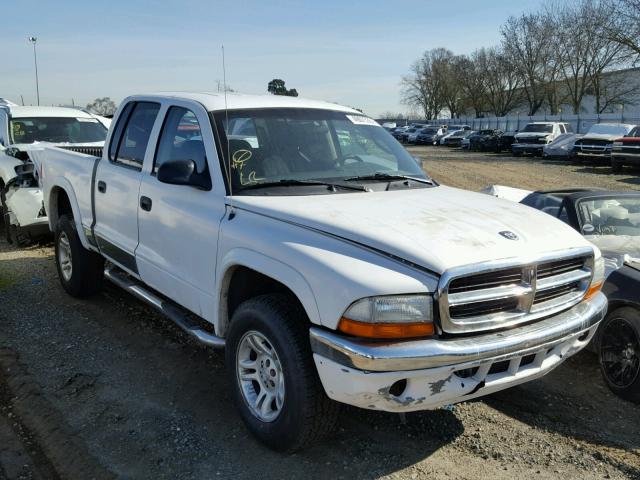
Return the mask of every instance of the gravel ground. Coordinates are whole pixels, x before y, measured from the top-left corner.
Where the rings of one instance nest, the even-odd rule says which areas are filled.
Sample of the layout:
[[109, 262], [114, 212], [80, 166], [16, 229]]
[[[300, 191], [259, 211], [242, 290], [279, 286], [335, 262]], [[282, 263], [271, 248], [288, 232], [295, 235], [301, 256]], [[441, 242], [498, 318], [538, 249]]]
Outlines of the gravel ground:
[[[195, 344], [170, 323], [113, 286], [90, 300], [77, 300], [66, 295], [58, 283], [50, 244], [18, 250], [0, 241], [0, 479], [171, 478], [339, 478], [556, 479], [640, 479], [640, 408], [612, 396], [602, 382], [594, 355], [584, 351], [544, 378], [485, 398], [445, 409], [402, 416], [344, 408], [339, 429], [330, 440], [305, 452], [285, 456], [268, 451], [249, 436], [234, 409], [224, 375], [223, 355]], [[428, 148], [410, 149], [425, 159], [425, 168], [443, 183], [477, 190], [492, 182], [527, 188], [545, 188], [558, 185], [594, 185], [639, 188], [632, 175], [610, 175], [555, 163], [471, 154]]]

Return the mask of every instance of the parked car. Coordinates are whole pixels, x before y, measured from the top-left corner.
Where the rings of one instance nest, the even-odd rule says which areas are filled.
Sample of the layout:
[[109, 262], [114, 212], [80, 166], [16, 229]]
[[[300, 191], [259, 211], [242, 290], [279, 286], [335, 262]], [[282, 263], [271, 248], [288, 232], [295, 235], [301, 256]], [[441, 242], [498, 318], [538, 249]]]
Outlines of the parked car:
[[613, 142], [612, 147], [611, 165], [614, 172], [621, 172], [624, 165], [636, 166], [640, 166], [640, 127], [634, 127], [629, 133]]
[[[173, 93], [164, 95], [137, 95], [125, 99], [117, 111], [102, 157], [93, 157], [52, 147], [45, 148], [43, 187], [50, 226], [55, 232], [55, 261], [62, 287], [74, 297], [99, 292], [104, 277], [165, 314], [195, 338], [210, 346], [225, 347], [230, 393], [249, 431], [272, 448], [290, 451], [306, 446], [330, 432], [337, 420], [337, 401], [378, 411], [402, 412], [422, 410], [479, 397], [544, 375], [588, 344], [606, 310], [606, 297], [599, 291], [604, 267], [599, 251], [571, 228], [544, 214], [481, 194], [442, 186], [425, 174], [408, 152], [373, 120], [350, 108], [292, 97]], [[258, 126], [258, 148], [243, 140], [227, 140], [225, 127], [244, 118]], [[186, 140], [178, 133], [184, 118], [194, 119], [201, 131]]]
[[582, 138], [576, 139], [572, 152], [571, 157], [574, 162], [610, 165], [613, 143], [616, 140], [628, 134], [636, 126], [628, 124], [621, 124], [599, 123], [591, 126], [589, 130]]
[[414, 139], [414, 141], [417, 134], [417, 132], [423, 128], [425, 127], [422, 125], [415, 125], [411, 126], [402, 132], [399, 136], [399, 140], [403, 143], [409, 143], [409, 139], [412, 135]]
[[[605, 282], [602, 291], [607, 295], [609, 303], [608, 314], [597, 331], [591, 346], [599, 355], [601, 370], [606, 383], [613, 392], [621, 397], [640, 404], [640, 192], [628, 191], [610, 191], [579, 188], [550, 191], [530, 192], [520, 199], [520, 203], [538, 209], [567, 223], [600, 249], [605, 260]], [[520, 191], [507, 191], [505, 198], [522, 195]]]
[[439, 136], [442, 134], [443, 130], [437, 127], [426, 127], [416, 132], [413, 143], [420, 145], [436, 145], [438, 141]]
[[73, 108], [53, 107], [25, 107], [13, 105], [1, 105], [0, 110], [0, 208], [5, 227], [5, 233], [9, 242], [23, 245], [49, 234], [47, 217], [43, 207], [42, 194], [37, 181], [37, 170], [33, 167], [30, 155], [47, 144], [60, 146], [67, 149], [89, 153], [100, 153], [106, 137], [108, 121], [95, 115]]
[[501, 130], [493, 129], [485, 129], [477, 132], [469, 137], [470, 145], [470, 150], [475, 151], [484, 151], [495, 150], [496, 146], [497, 138], [503, 133]]
[[401, 135], [407, 130], [411, 127], [407, 126], [401, 126], [403, 127], [398, 127], [391, 132], [392, 136], [398, 140], [398, 141], [402, 141]]
[[576, 140], [582, 137], [582, 135], [573, 133], [564, 133], [555, 138], [552, 142], [543, 146], [543, 157], [548, 158], [562, 158], [567, 159], [572, 155], [574, 144]]
[[512, 155], [519, 156], [525, 153], [537, 155], [542, 155], [544, 146], [551, 143], [556, 138], [562, 134], [572, 132], [572, 128], [570, 123], [562, 122], [532, 122], [527, 125], [515, 135], [515, 141], [512, 147]]
[[471, 128], [469, 125], [463, 124], [452, 124], [446, 126], [448, 130], [471, 130]]
[[464, 132], [464, 130], [459, 130], [447, 129], [447, 130], [443, 132], [443, 135], [439, 137], [438, 145], [445, 145], [445, 140], [450, 137], [461, 132]]
[[460, 143], [460, 147], [465, 150], [470, 150], [470, 138], [474, 135], [478, 133], [477, 131], [471, 130], [467, 136], [462, 139]]
[[474, 133], [472, 130], [459, 130], [452, 132], [452, 134], [444, 137], [443, 141], [445, 146], [452, 147], [460, 147], [463, 141], [469, 137], [470, 135]]

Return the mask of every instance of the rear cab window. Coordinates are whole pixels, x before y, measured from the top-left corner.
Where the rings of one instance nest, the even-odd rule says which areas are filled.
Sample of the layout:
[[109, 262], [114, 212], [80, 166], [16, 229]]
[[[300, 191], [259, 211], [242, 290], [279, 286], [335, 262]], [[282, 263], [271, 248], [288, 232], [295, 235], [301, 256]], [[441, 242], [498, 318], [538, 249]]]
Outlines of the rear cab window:
[[118, 119], [109, 147], [109, 160], [113, 163], [136, 169], [141, 170], [152, 129], [160, 108], [160, 103], [140, 101], [142, 102], [131, 102], [126, 105]]

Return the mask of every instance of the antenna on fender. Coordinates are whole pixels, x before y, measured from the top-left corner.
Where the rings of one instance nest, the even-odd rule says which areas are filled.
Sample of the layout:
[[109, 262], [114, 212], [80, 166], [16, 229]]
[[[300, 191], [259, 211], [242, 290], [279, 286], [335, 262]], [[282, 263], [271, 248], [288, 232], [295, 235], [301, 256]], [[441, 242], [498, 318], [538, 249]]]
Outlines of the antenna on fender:
[[229, 219], [232, 219], [235, 215], [233, 204], [232, 168], [232, 162], [230, 149], [229, 132], [230, 127], [228, 115], [227, 92], [226, 71], [225, 54], [224, 45], [221, 46], [222, 54], [223, 82], [223, 87], [225, 110], [225, 122], [226, 126], [224, 130], [225, 132], [225, 137], [227, 145], [227, 173], [229, 189], [229, 204], [230, 208]]

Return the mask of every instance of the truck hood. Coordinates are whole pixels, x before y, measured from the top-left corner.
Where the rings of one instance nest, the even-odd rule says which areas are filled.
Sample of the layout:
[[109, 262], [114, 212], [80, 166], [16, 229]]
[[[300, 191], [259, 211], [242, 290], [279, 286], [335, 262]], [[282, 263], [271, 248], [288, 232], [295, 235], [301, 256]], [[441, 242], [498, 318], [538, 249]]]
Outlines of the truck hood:
[[[440, 186], [433, 188], [377, 192], [300, 196], [235, 196], [232, 203], [235, 207], [343, 238], [409, 261], [440, 274], [453, 267], [500, 259], [527, 257], [569, 248], [591, 246], [581, 235], [565, 224], [544, 213], [525, 206], [479, 193]], [[506, 231], [513, 232], [518, 236], [518, 240], [511, 240], [499, 234]]]
[[613, 141], [618, 139], [622, 136], [619, 134], [585, 134], [582, 138], [582, 143], [586, 142], [590, 140], [604, 140], [613, 142]]

